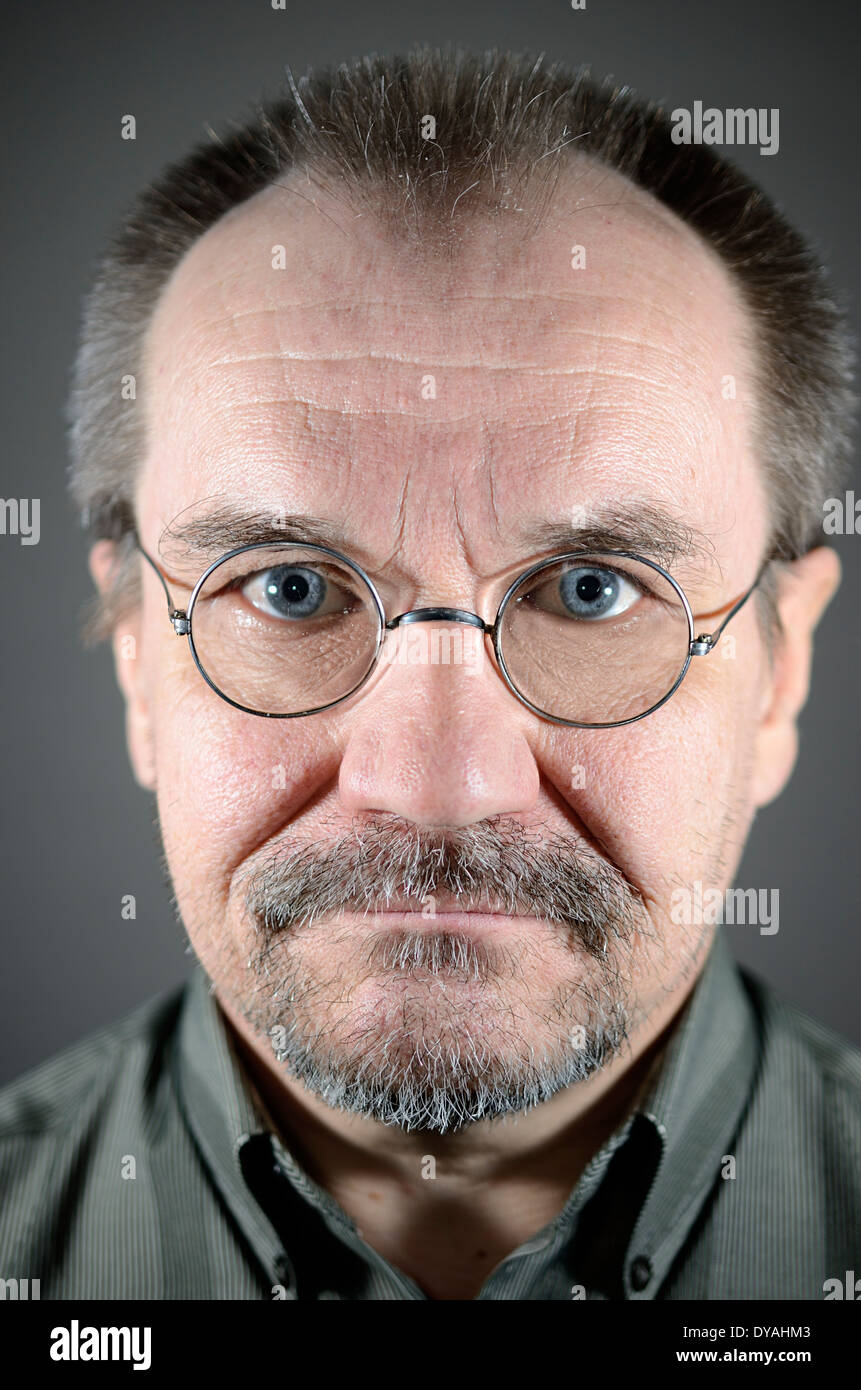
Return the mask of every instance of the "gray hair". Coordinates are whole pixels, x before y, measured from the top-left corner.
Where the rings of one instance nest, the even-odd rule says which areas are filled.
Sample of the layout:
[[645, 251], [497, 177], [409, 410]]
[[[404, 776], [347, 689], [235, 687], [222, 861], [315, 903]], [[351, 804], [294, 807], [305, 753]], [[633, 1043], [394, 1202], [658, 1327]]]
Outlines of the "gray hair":
[[[513, 185], [521, 204], [528, 185], [535, 217], [552, 197], [553, 181], [569, 159], [584, 153], [648, 191], [701, 235], [728, 268], [750, 314], [756, 346], [756, 445], [771, 506], [771, 552], [777, 561], [800, 557], [822, 537], [822, 501], [844, 483], [852, 454], [853, 342], [818, 255], [755, 184], [711, 147], [673, 144], [668, 114], [625, 87], [594, 81], [585, 67], [572, 73], [537, 56], [418, 47], [403, 56], [372, 55], [294, 80], [288, 68], [290, 96], [257, 105], [248, 121], [199, 144], [139, 193], [109, 241], [87, 300], [67, 410], [71, 453], [71, 493], [93, 541], [105, 537], [119, 542], [114, 582], [91, 616], [87, 636], [102, 639], [139, 600], [139, 570], [134, 549], [133, 487], [146, 451], [141, 411], [121, 394], [121, 375], [140, 377], [146, 333], [160, 292], [182, 256], [217, 219], [294, 168], [305, 169], [340, 197], [368, 200], [393, 237], [414, 243], [451, 234], [456, 217], [480, 208], [503, 218]], [[770, 634], [777, 630], [772, 565], [763, 590]], [[436, 125], [433, 139], [423, 138], [422, 120], [431, 115]]]

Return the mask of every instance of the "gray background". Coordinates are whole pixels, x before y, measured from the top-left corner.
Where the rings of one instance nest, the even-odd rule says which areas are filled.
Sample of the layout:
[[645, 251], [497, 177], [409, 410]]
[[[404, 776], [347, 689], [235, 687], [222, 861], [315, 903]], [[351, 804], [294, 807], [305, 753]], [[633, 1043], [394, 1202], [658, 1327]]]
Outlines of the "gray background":
[[[287, 12], [273, 11], [268, 0], [216, 0], [180, 5], [174, 0], [21, 5], [6, 19], [2, 85], [5, 356], [1, 385], [5, 408], [2, 497], [41, 497], [41, 543], [33, 547], [1, 535], [2, 647], [3, 964], [0, 1005], [0, 1082], [185, 976], [191, 964], [161, 871], [153, 822], [156, 803], [133, 782], [126, 758], [121, 704], [107, 648], [86, 655], [77, 639], [79, 607], [90, 592], [84, 547], [64, 492], [66, 462], [62, 411], [83, 295], [104, 237], [135, 190], [213, 126], [244, 113], [250, 101], [282, 91], [285, 62], [298, 74], [311, 64], [337, 62], [371, 50], [403, 50], [416, 41], [530, 49], [611, 76], [666, 104], [780, 108], [780, 151], [771, 158], [740, 148], [734, 156], [818, 243], [857, 318], [859, 205], [856, 163], [861, 123], [857, 103], [858, 20], [853, 1], [812, 4], [771, 0], [589, 0], [585, 11], [573, 11], [568, 0], [533, 0], [508, 7], [460, 0], [399, 0], [396, 5], [290, 1]], [[780, 891], [780, 931], [768, 938], [751, 926], [727, 928], [736, 955], [804, 1007], [861, 1044], [857, 986], [859, 881], [857, 798], [861, 536], [838, 539], [845, 582], [820, 631], [813, 693], [803, 718], [801, 760], [787, 793], [757, 818], [737, 882]], [[120, 140], [120, 117], [137, 115], [137, 141]], [[134, 893], [137, 920], [121, 919], [121, 897]]]

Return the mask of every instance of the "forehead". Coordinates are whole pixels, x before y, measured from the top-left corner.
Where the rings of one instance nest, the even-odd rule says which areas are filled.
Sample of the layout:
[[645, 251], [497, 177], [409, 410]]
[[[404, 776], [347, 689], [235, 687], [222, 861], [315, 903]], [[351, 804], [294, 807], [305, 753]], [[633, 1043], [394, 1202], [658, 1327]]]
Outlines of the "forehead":
[[747, 504], [747, 532], [765, 509], [750, 444], [753, 352], [748, 318], [729, 273], [696, 234], [648, 194], [584, 159], [561, 178], [538, 230], [515, 197], [499, 217], [464, 214], [451, 241], [402, 239], [367, 208], [325, 192], [298, 171], [221, 219], [186, 254], [162, 293], [148, 335], [144, 369], [149, 450], [140, 493], [164, 524], [206, 498], [351, 518], [381, 547], [417, 513], [427, 538], [459, 531], [474, 555], [491, 568], [522, 524], [619, 498], [651, 500], [707, 531], [709, 515], [724, 534], [741, 499]]

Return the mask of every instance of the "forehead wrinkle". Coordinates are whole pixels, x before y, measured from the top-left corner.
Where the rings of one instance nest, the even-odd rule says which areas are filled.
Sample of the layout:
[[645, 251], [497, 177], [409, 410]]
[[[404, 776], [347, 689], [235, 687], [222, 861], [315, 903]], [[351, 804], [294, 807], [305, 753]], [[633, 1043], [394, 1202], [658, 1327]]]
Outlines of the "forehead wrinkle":
[[[277, 304], [262, 305], [247, 309], [230, 311], [217, 318], [200, 321], [203, 328], [227, 322], [236, 322], [249, 318], [279, 315], [287, 309], [352, 308], [383, 308], [387, 313], [412, 307], [431, 307], [438, 310], [440, 303], [519, 304], [547, 300], [557, 304], [578, 304], [584, 299], [601, 298], [601, 292], [584, 287], [571, 294], [533, 288], [522, 294], [509, 291], [497, 294], [485, 294], [471, 293], [459, 295], [447, 290], [442, 301], [439, 295], [429, 296], [416, 295], [398, 300], [387, 297], [376, 299], [361, 295], [347, 301], [343, 293], [325, 298], [301, 299], [279, 299]], [[663, 276], [657, 270], [649, 272], [648, 284], [660, 281], [678, 288], [678, 278]], [[205, 297], [202, 290], [193, 299]], [[641, 275], [640, 282], [645, 281], [645, 276]]]
[[[292, 353], [263, 353], [239, 357], [215, 359], [201, 365], [201, 371], [220, 366], [249, 364], [254, 362], [286, 360], [319, 363], [374, 361], [397, 367], [433, 367], [447, 371], [521, 374], [544, 378], [584, 376], [609, 378], [613, 380], [633, 380], [658, 385], [660, 379], [614, 369], [585, 366], [546, 368], [531, 364], [520, 364], [455, 361], [425, 356], [421, 358], [398, 357], [382, 353], [342, 353], [320, 356]], [[667, 350], [666, 355], [676, 361], [677, 353]]]
[[[534, 336], [539, 343], [546, 343], [550, 324], [556, 329], [560, 347], [580, 339], [604, 345], [630, 347], [640, 352], [647, 351], [678, 360], [679, 344], [652, 339], [641, 332], [623, 333], [610, 326], [591, 328], [573, 319], [554, 317], [536, 324]], [[204, 366], [263, 360], [302, 360], [323, 362], [367, 358], [414, 364], [429, 360], [426, 356], [418, 358], [395, 352], [351, 351], [316, 352], [281, 343], [276, 350], [235, 352], [211, 359]], [[699, 331], [689, 315], [677, 314], [665, 306], [658, 305], [647, 316], [650, 322], [660, 317], [700, 344], [708, 357], [714, 355], [707, 336]], [[488, 369], [512, 369], [523, 364], [502, 360], [490, 363], [487, 359], [487, 347], [482, 343], [479, 361], [444, 359], [452, 366], [482, 366]], [[479, 328], [497, 327], [504, 333], [506, 346], [511, 347], [511, 321], [500, 320], [499, 324], [489, 325], [485, 319]], [[600, 302], [629, 308], [631, 303], [616, 296], [603, 296]], [[227, 317], [208, 321], [207, 329], [225, 329], [231, 322]], [[345, 333], [345, 323], [337, 323], [332, 335], [342, 342]], [[430, 332], [435, 325], [422, 318], [422, 328]], [[351, 308], [348, 328], [356, 328], [356, 320]], [[441, 319], [439, 327], [450, 334], [450, 324]], [[387, 332], [391, 326], [391, 316], [380, 324]], [[172, 338], [172, 342], [183, 341], [181, 336]], [[196, 334], [204, 326], [195, 324]], [[518, 342], [528, 336], [521, 333]], [[539, 363], [530, 363], [537, 370]]]
[[[219, 367], [236, 369], [220, 372], [212, 383], [215, 392], [236, 394], [253, 389], [255, 365], [271, 366], [281, 385], [278, 367], [283, 365], [288, 382], [302, 380], [302, 366], [328, 365], [336, 370], [343, 363], [342, 375], [356, 361], [379, 364], [378, 373], [365, 379], [369, 389], [379, 389], [389, 375], [395, 382], [402, 376], [413, 383], [413, 373], [431, 368], [436, 372], [454, 374], [456, 389], [466, 389], [476, 380], [545, 382], [552, 399], [552, 385], [557, 381], [586, 381], [592, 394], [596, 383], [604, 381], [613, 386], [627, 381], [652, 388], [664, 398], [671, 392], [674, 410], [685, 404], [685, 394], [677, 389], [683, 384], [690, 398], [692, 385], [703, 391], [715, 376], [712, 355], [691, 353], [688, 344], [683, 350], [677, 342], [654, 349], [643, 341], [595, 332], [589, 338], [603, 345], [621, 345], [634, 348], [635, 363], [612, 365], [594, 361], [564, 365], [489, 361], [485, 353], [477, 362], [435, 356], [430, 350], [420, 358], [384, 353], [350, 353], [341, 351], [324, 356], [294, 351], [238, 354], [203, 361], [191, 359], [183, 373], [183, 383], [205, 382]], [[269, 377], [276, 394], [266, 397], [254, 388], [254, 404], [290, 404], [291, 400], [328, 408], [320, 397], [326, 393], [327, 380], [311, 374], [309, 383], [317, 388], [313, 396], [294, 392], [290, 397], [278, 393], [273, 378]], [[444, 397], [437, 396], [425, 412], [428, 418], [444, 411]], [[649, 353], [660, 358], [659, 362], [649, 362]], [[698, 408], [703, 403], [695, 398], [690, 404]], [[182, 400], [182, 384], [177, 393]], [[344, 405], [345, 413], [354, 407]]]
[[[254, 407], [232, 410], [226, 430], [214, 411], [206, 420], [207, 433], [195, 440], [201, 470], [197, 479], [244, 484], [251, 475], [265, 486], [278, 486], [279, 477], [307, 477], [310, 466], [329, 499], [361, 484], [365, 496], [369, 468], [392, 499], [404, 487], [406, 458], [412, 461], [411, 472], [440, 498], [449, 490], [448, 472], [463, 457], [473, 479], [493, 476], [496, 504], [513, 486], [519, 499], [524, 487], [579, 490], [608, 476], [626, 484], [633, 468], [644, 482], [651, 476], [671, 482], [681, 466], [706, 465], [708, 445], [713, 455], [720, 442], [704, 424], [702, 439], [691, 425], [682, 430], [676, 413], [656, 422], [647, 439], [642, 438], [640, 407], [633, 401], [622, 407], [586, 402], [582, 410], [557, 413], [529, 409], [524, 419], [513, 418], [510, 411], [499, 415], [483, 410], [458, 419], [411, 416], [402, 426], [407, 433], [400, 440], [391, 433], [392, 417], [382, 412], [365, 418], [290, 400], [292, 420], [271, 420]], [[482, 433], [477, 447], [473, 430], [476, 425]]]
[[[175, 366], [184, 383], [206, 382], [213, 373], [221, 377], [212, 384], [218, 392], [253, 390], [257, 403], [285, 404], [290, 402], [276, 390], [271, 397], [261, 397], [254, 385], [254, 369], [269, 370], [281, 377], [280, 366], [289, 380], [290, 367], [311, 372], [316, 368], [343, 364], [344, 371], [358, 362], [366, 363], [370, 373], [377, 363], [377, 378], [371, 373], [362, 381], [371, 390], [388, 376], [394, 379], [427, 369], [458, 374], [457, 389], [469, 389], [473, 380], [545, 382], [549, 391], [556, 381], [607, 381], [611, 386], [625, 381], [677, 393], [680, 385], [705, 387], [715, 376], [714, 348], [708, 342], [700, 345], [687, 323], [683, 327], [687, 340], [682, 345], [677, 338], [659, 343], [644, 336], [562, 324], [552, 356], [544, 339], [544, 361], [520, 335], [522, 361], [491, 359], [486, 342], [478, 341], [474, 355], [454, 357], [431, 345], [422, 356], [386, 351], [347, 351], [342, 347], [325, 354], [286, 345], [274, 351], [226, 353], [204, 360], [183, 346]], [[573, 357], [580, 341], [609, 351], [618, 365], [602, 364], [597, 352], [585, 363], [560, 364], [560, 354]], [[313, 397], [296, 394], [295, 399], [325, 407], [318, 385]], [[439, 395], [426, 411], [438, 415], [445, 406]], [[421, 404], [417, 413], [401, 408], [398, 412], [423, 417]], [[674, 409], [680, 397], [674, 393]]]
[[[246, 410], [257, 409], [260, 405], [297, 406], [303, 410], [312, 429], [314, 417], [323, 417], [337, 421], [378, 423], [398, 419], [418, 424], [432, 432], [443, 431], [450, 427], [485, 422], [510, 430], [540, 429], [546, 426], [564, 423], [576, 429], [579, 417], [588, 413], [591, 422], [606, 415], [619, 427], [608, 435], [608, 446], [623, 432], [627, 435], [631, 413], [642, 425], [642, 403], [631, 402], [626, 405], [592, 402], [587, 411], [570, 408], [559, 412], [541, 411], [539, 418], [533, 404], [522, 403], [525, 414], [518, 416], [511, 412], [495, 413], [482, 406], [456, 414], [448, 411], [442, 418], [436, 413], [388, 407], [379, 409], [326, 406], [308, 398], [291, 397], [255, 403]], [[643, 442], [654, 444], [666, 423], [673, 423], [675, 436], [679, 436], [681, 419], [677, 401], [667, 401], [663, 410], [656, 413], [651, 422], [650, 438]], [[239, 448], [256, 455], [259, 447], [253, 440], [243, 440], [240, 435], [227, 441], [220, 430], [217, 444], [233, 453]], [[213, 405], [206, 418], [211, 424], [226, 413], [236, 423], [244, 409], [232, 404]], [[714, 442], [715, 422], [709, 419], [698, 420], [698, 433], [707, 442]], [[271, 435], [270, 422], [253, 421], [254, 425], [265, 423], [267, 435]], [[284, 444], [290, 443], [290, 428], [284, 431]], [[296, 463], [305, 463], [306, 459], [296, 457]], [[688, 426], [684, 434], [693, 434]]]
[[[388, 407], [326, 406], [312, 399], [293, 396], [252, 404], [214, 403], [203, 419], [194, 452], [199, 454], [204, 440], [212, 461], [241, 452], [249, 464], [284, 460], [290, 454], [299, 466], [327, 461], [319, 450], [341, 449], [341, 427], [354, 427], [358, 424], [387, 425], [395, 421], [436, 435], [469, 425], [485, 425], [501, 435], [563, 428], [543, 448], [565, 449], [565, 463], [576, 463], [572, 441], [580, 431], [604, 431], [604, 439], [591, 438], [586, 461], [593, 461], [601, 449], [607, 464], [616, 461], [630, 467], [630, 440], [636, 438], [638, 455], [644, 460], [662, 458], [669, 467], [681, 459], [705, 466], [713, 461], [724, 433], [714, 418], [679, 410], [679, 403], [661, 391], [651, 410], [650, 431], [643, 433], [643, 402], [589, 402], [579, 409], [547, 410], [535, 402], [518, 402], [520, 409], [496, 411], [484, 404], [462, 411], [446, 410], [444, 414], [428, 410]], [[395, 440], [363, 442], [353, 436], [353, 461], [359, 465], [361, 452], [397, 449]], [[258, 413], [267, 409], [300, 411], [299, 421]], [[312, 460], [301, 435], [317, 434]], [[277, 460], [271, 452], [275, 441]]]

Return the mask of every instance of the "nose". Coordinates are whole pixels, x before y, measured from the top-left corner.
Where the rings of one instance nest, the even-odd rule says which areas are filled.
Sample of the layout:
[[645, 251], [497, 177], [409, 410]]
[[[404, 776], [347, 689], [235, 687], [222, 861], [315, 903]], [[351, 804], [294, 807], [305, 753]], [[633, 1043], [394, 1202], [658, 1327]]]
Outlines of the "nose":
[[339, 775], [339, 795], [347, 813], [389, 812], [423, 827], [458, 828], [495, 816], [522, 814], [535, 808], [541, 779], [529, 739], [537, 719], [511, 695], [491, 662], [483, 624], [468, 625], [458, 610], [441, 610], [452, 617], [439, 617], [440, 610], [419, 610], [423, 616], [398, 625], [387, 634], [380, 668], [346, 713], [344, 750]]

